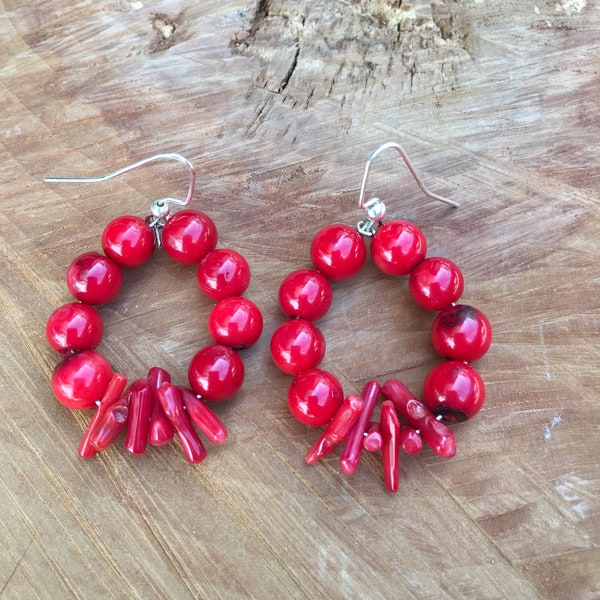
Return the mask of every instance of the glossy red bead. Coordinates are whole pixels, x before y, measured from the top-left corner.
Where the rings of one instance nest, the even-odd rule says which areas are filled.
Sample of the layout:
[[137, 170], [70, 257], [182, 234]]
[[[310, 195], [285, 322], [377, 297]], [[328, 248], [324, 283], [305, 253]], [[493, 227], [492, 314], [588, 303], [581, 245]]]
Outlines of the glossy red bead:
[[425, 259], [411, 271], [409, 279], [409, 291], [416, 302], [425, 309], [435, 311], [440, 310], [456, 302], [463, 293], [464, 281], [461, 271], [453, 262], [445, 258], [431, 257]]
[[436, 366], [428, 373], [423, 386], [423, 402], [434, 414], [442, 416], [445, 421], [453, 423], [463, 421], [472, 417], [480, 411], [485, 399], [485, 388], [483, 380], [477, 371], [470, 365], [457, 361], [447, 361]]
[[235, 351], [228, 347], [221, 345], [211, 345], [201, 350], [192, 358], [188, 370], [188, 378], [192, 390], [206, 400], [215, 401], [224, 400], [234, 395], [241, 387], [244, 377], [244, 366], [242, 360]]
[[51, 385], [54, 393], [59, 402], [72, 409], [84, 409], [92, 407], [101, 399], [108, 385], [112, 375], [112, 369], [108, 361], [101, 355], [91, 350], [85, 350], [67, 358], [56, 366], [52, 376]]
[[335, 376], [329, 372], [318, 369], [309, 369], [298, 374], [293, 380], [289, 388], [287, 398], [289, 410], [294, 417], [303, 424], [310, 426], [319, 426], [327, 424], [333, 417], [343, 402], [343, 388]]
[[99, 345], [103, 335], [103, 322], [97, 311], [90, 306], [77, 302], [71, 302], [63, 305], [55, 310], [48, 319], [46, 327], [46, 337], [51, 347], [59, 353], [68, 353], [74, 351], [93, 349]]
[[320, 319], [326, 314], [332, 304], [332, 292], [330, 282], [320, 273], [311, 269], [302, 269], [290, 273], [282, 282], [279, 289], [279, 303], [284, 314], [289, 317], [297, 317], [313, 321]]
[[142, 218], [135, 216], [121, 216], [111, 221], [105, 228], [102, 235], [102, 247], [105, 255], [122, 267], [134, 267], [142, 265], [149, 260], [153, 253], [155, 246], [155, 235], [151, 227]]
[[334, 224], [319, 231], [315, 236], [311, 244], [310, 253], [311, 259], [316, 268], [326, 277], [332, 280], [341, 280], [349, 278], [356, 274], [364, 264], [366, 257], [366, 247], [361, 235], [355, 229], [343, 224]]
[[77, 300], [94, 305], [106, 303], [113, 299], [120, 291], [122, 284], [122, 273], [120, 267], [112, 260], [96, 252], [88, 252], [79, 256], [72, 262], [67, 271], [67, 286], [70, 292]]
[[192, 210], [183, 210], [168, 219], [162, 231], [162, 241], [164, 249], [169, 256], [178, 262], [186, 264], [194, 264], [199, 262], [211, 251], [215, 249], [218, 239], [218, 234], [214, 222], [204, 213]]
[[433, 321], [431, 332], [431, 337], [434, 348], [441, 356], [453, 360], [471, 362], [478, 360], [486, 353], [490, 346], [492, 339], [492, 331], [490, 323], [483, 313], [474, 307], [466, 305], [456, 305], [448, 307], [440, 312]]
[[210, 335], [216, 343], [238, 349], [250, 347], [259, 339], [263, 326], [263, 321], [261, 313], [257, 306], [251, 301], [243, 297], [237, 296], [231, 296], [219, 301], [212, 310], [208, 318], [208, 330]]
[[397, 220], [385, 224], [378, 229], [372, 239], [370, 250], [373, 261], [380, 270], [389, 275], [399, 276], [408, 274], [424, 259], [427, 247], [425, 236], [417, 226], [407, 221]]
[[270, 344], [270, 350], [274, 363], [283, 371], [290, 374], [296, 374], [302, 371], [316, 367], [320, 364], [325, 354], [326, 346], [324, 337], [320, 330], [310, 321], [303, 319], [292, 319], [281, 325], [273, 334]]
[[231, 296], [240, 296], [248, 287], [251, 275], [249, 265], [242, 255], [232, 249], [217, 249], [207, 254], [198, 266], [197, 275], [198, 284], [202, 292], [208, 297], [214, 300], [219, 300]]

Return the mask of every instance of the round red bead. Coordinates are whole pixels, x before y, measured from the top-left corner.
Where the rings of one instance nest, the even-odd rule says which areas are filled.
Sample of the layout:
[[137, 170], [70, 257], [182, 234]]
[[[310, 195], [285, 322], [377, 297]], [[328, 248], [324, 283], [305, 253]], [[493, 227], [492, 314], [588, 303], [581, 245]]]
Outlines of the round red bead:
[[451, 261], [445, 258], [431, 257], [425, 259], [411, 271], [409, 279], [409, 290], [415, 301], [426, 310], [440, 310], [457, 301], [462, 294], [464, 287], [464, 280], [460, 269]]
[[284, 314], [289, 317], [297, 317], [313, 321], [320, 319], [326, 314], [332, 304], [332, 292], [330, 282], [320, 273], [311, 269], [302, 269], [290, 273], [282, 282], [279, 289], [279, 303]]
[[318, 328], [310, 321], [303, 319], [294, 319], [286, 322], [275, 331], [271, 339], [270, 346], [271, 355], [276, 365], [283, 371], [290, 374], [296, 374], [302, 371], [318, 366], [324, 357], [326, 348], [324, 336]]
[[309, 369], [298, 374], [293, 380], [288, 391], [288, 406], [291, 413], [299, 422], [309, 426], [319, 426], [327, 424], [333, 417], [343, 402], [343, 389], [337, 378], [329, 372], [318, 369]]
[[79, 256], [72, 262], [67, 271], [67, 285], [70, 292], [74, 297], [83, 302], [94, 305], [108, 302], [114, 298], [120, 291], [123, 279], [120, 267], [112, 260], [96, 252], [88, 252]]
[[215, 342], [234, 348], [248, 348], [258, 340], [262, 332], [263, 322], [261, 312], [255, 304], [246, 298], [235, 296], [231, 296], [218, 302], [210, 313], [208, 320], [208, 327], [209, 333]]
[[218, 300], [231, 296], [240, 296], [248, 287], [251, 275], [249, 265], [242, 255], [232, 249], [217, 249], [207, 254], [198, 266], [197, 275], [198, 284], [202, 292], [211, 299]]
[[373, 261], [380, 270], [387, 274], [395, 276], [405, 275], [411, 272], [414, 267], [422, 261], [426, 253], [426, 242], [424, 234], [416, 225], [406, 221], [396, 220], [385, 224], [378, 229], [372, 239], [370, 249]]
[[73, 409], [84, 409], [92, 407], [101, 399], [107, 387], [112, 375], [112, 369], [108, 361], [101, 355], [91, 350], [86, 350], [67, 358], [56, 367], [53, 373], [51, 383], [54, 394], [59, 401], [66, 406]]
[[244, 377], [244, 366], [242, 361], [235, 351], [228, 347], [221, 345], [211, 345], [201, 350], [192, 358], [188, 370], [188, 377], [190, 385], [195, 392], [207, 400], [216, 401], [224, 400], [234, 395], [241, 387]]
[[218, 235], [214, 222], [205, 214], [199, 211], [183, 210], [168, 219], [162, 231], [162, 243], [167, 254], [176, 261], [187, 264], [192, 264], [200, 262], [204, 256], [216, 247]]
[[474, 307], [466, 305], [452, 305], [441, 311], [434, 320], [431, 331], [431, 337], [434, 348], [442, 356], [449, 359], [460, 361], [472, 362], [477, 360], [483, 356], [489, 348], [492, 340], [492, 331], [490, 323], [483, 313]]
[[46, 327], [46, 337], [51, 347], [59, 353], [93, 349], [100, 343], [103, 335], [103, 322], [97, 311], [90, 306], [77, 302], [72, 302], [57, 308], [49, 317]]
[[102, 248], [107, 256], [122, 267], [135, 267], [143, 264], [149, 260], [153, 253], [155, 245], [155, 236], [153, 231], [143, 218], [135, 216], [121, 216], [111, 221], [105, 228], [102, 235]]
[[426, 406], [436, 415], [440, 415], [448, 422], [459, 422], [473, 417], [481, 408], [485, 399], [485, 390], [484, 383], [481, 377], [473, 367], [463, 362], [455, 361], [448, 361], [438, 365], [431, 370], [424, 381], [423, 390], [423, 399]]
[[341, 280], [349, 278], [356, 274], [364, 264], [366, 257], [366, 247], [364, 241], [359, 233], [351, 227], [341, 224], [334, 224], [319, 231], [313, 239], [310, 250], [311, 259], [316, 268], [326, 277], [333, 280]]

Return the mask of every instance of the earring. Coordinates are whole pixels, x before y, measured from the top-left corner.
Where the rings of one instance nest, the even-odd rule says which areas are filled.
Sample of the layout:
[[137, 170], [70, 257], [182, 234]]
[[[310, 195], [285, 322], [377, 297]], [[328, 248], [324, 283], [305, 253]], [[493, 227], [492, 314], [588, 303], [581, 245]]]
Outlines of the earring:
[[[48, 177], [44, 181], [80, 183], [105, 181], [157, 160], [172, 160], [183, 164], [190, 173], [189, 187], [186, 199], [165, 198], [152, 202], [150, 215], [144, 219], [137, 216], [121, 216], [111, 221], [104, 229], [101, 242], [104, 253], [87, 252], [74, 259], [67, 271], [67, 287], [76, 300], [63, 305], [53, 312], [47, 321], [46, 336], [51, 347], [64, 356], [52, 374], [51, 385], [56, 398], [67, 407], [77, 409], [97, 408], [79, 446], [79, 457], [89, 458], [105, 450], [126, 427], [125, 449], [132, 454], [143, 454], [148, 443], [158, 446], [168, 443], [176, 434], [189, 463], [200, 463], [206, 456], [206, 449], [192, 423], [214, 444], [225, 442], [227, 435], [225, 426], [203, 401], [219, 402], [233, 396], [244, 382], [244, 364], [235, 350], [249, 347], [259, 339], [263, 324], [261, 312], [255, 304], [242, 296], [250, 281], [250, 268], [243, 256], [234, 250], [216, 247], [218, 238], [216, 226], [207, 214], [194, 210], [182, 210], [171, 216], [170, 205], [186, 206], [191, 202], [195, 181], [195, 169], [187, 159], [176, 153], [160, 153], [101, 177], [81, 178]], [[202, 292], [216, 303], [208, 318], [208, 331], [215, 343], [199, 350], [191, 360], [188, 370], [189, 389], [172, 383], [168, 372], [157, 366], [151, 367], [145, 379], [136, 379], [126, 390], [127, 378], [119, 372], [114, 372], [107, 359], [95, 350], [103, 336], [103, 321], [94, 306], [109, 302], [116, 297], [123, 283], [122, 269], [140, 266], [150, 259], [156, 249], [162, 246], [171, 259], [184, 264], [197, 264], [197, 282]]]
[[[481, 409], [485, 396], [484, 382], [471, 364], [486, 353], [491, 343], [492, 333], [490, 323], [483, 313], [474, 307], [457, 303], [463, 292], [464, 284], [462, 273], [452, 261], [439, 257], [425, 258], [427, 245], [423, 232], [415, 225], [405, 220], [393, 220], [383, 224], [387, 206], [378, 198], [363, 201], [371, 163], [384, 149], [393, 148], [398, 152], [422, 190], [428, 196], [458, 208], [457, 202], [430, 192], [422, 182], [401, 146], [391, 141], [378, 147], [367, 160], [359, 196], [359, 208], [366, 210], [366, 217], [353, 228], [344, 224], [329, 225], [316, 234], [309, 250], [314, 269], [295, 270], [283, 280], [279, 289], [279, 304], [288, 321], [274, 331], [270, 345], [272, 359], [281, 370], [294, 376], [287, 394], [288, 407], [295, 418], [305, 425], [327, 427], [304, 456], [307, 463], [314, 464], [345, 441], [340, 460], [340, 470], [346, 474], [352, 474], [358, 466], [362, 450], [382, 452], [384, 478], [387, 490], [398, 491], [400, 448], [410, 455], [420, 452], [424, 440], [439, 457], [453, 457], [456, 451], [455, 434], [442, 422], [455, 423], [472, 417]], [[422, 403], [398, 380], [389, 380], [382, 386], [375, 380], [368, 381], [361, 395], [351, 394], [344, 399], [342, 386], [333, 374], [318, 368], [325, 354], [325, 338], [314, 322], [326, 314], [332, 303], [331, 281], [349, 279], [360, 271], [368, 255], [364, 237], [370, 238], [370, 253], [373, 263], [384, 273], [394, 276], [408, 276], [409, 291], [416, 303], [426, 310], [437, 312], [431, 328], [431, 340], [434, 348], [446, 361], [433, 367], [424, 380]], [[379, 421], [373, 421], [375, 406], [382, 393]]]

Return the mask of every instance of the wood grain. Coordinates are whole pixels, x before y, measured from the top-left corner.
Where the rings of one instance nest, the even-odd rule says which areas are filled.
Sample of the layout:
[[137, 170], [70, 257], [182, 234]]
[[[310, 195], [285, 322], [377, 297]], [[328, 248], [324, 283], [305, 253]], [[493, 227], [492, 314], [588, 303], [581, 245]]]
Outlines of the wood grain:
[[[600, 597], [599, 241], [600, 5], [596, 0], [405, 2], [377, 0], [87, 2], [3, 0], [0, 4], [0, 245], [1, 261], [0, 394], [0, 598], [356, 598], [591, 599]], [[462, 202], [458, 211], [425, 199], [395, 155], [380, 157], [368, 186], [388, 203], [390, 214], [417, 222], [427, 236], [430, 254], [451, 257], [466, 274], [464, 301], [483, 309], [494, 325], [494, 344], [477, 366], [487, 385], [487, 405], [473, 421], [457, 426], [458, 456], [446, 462], [428, 451], [403, 459], [399, 494], [385, 492], [379, 455], [367, 455], [352, 478], [340, 474], [336, 455], [311, 468], [302, 457], [318, 434], [294, 421], [284, 402], [290, 378], [277, 370], [269, 358], [269, 336], [283, 320], [276, 301], [279, 282], [291, 270], [309, 265], [308, 248], [315, 231], [332, 222], [354, 223], [362, 217], [356, 206], [363, 166], [370, 152], [387, 139], [402, 143], [430, 188]], [[44, 175], [100, 175], [159, 151], [177, 151], [191, 159], [199, 171], [194, 206], [215, 218], [222, 245], [244, 253], [254, 273], [248, 294], [262, 309], [266, 327], [258, 344], [242, 353], [248, 374], [236, 398], [215, 408], [231, 434], [199, 467], [186, 464], [176, 443], [132, 458], [119, 445], [84, 463], [75, 452], [90, 414], [76, 414], [55, 402], [48, 381], [58, 358], [44, 341], [45, 319], [68, 298], [63, 275], [73, 257], [99, 248], [103, 225], [120, 214], [145, 214], [152, 199], [185, 192], [185, 175], [175, 167], [160, 164], [96, 186], [44, 184]], [[367, 379], [398, 377], [417, 392], [435, 360], [427, 332], [432, 319], [409, 300], [405, 281], [391, 282], [368, 264], [357, 279], [334, 283], [334, 307], [320, 324], [329, 348], [323, 366], [338, 375], [346, 393], [359, 392]], [[123, 293], [101, 311], [107, 332], [99, 350], [133, 380], [158, 363], [183, 384], [191, 355], [209, 341], [205, 324], [211, 304], [197, 291], [193, 267], [177, 266], [158, 253], [149, 265], [127, 272]]]

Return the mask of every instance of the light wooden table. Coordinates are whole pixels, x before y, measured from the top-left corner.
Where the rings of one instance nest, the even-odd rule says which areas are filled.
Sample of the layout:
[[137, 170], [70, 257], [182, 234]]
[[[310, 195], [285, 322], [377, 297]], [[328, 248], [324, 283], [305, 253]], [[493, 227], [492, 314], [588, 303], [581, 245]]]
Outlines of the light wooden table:
[[[0, 598], [433, 598], [588, 600], [600, 597], [599, 362], [600, 4], [595, 0], [408, 3], [373, 1], [105, 1], [89, 2], [4, 0], [0, 5], [0, 249], [1, 255]], [[474, 420], [455, 427], [459, 452], [453, 460], [438, 459], [430, 451], [403, 457], [400, 492], [391, 495], [383, 488], [380, 456], [366, 455], [352, 478], [340, 474], [337, 453], [313, 468], [302, 456], [318, 435], [291, 418], [284, 399], [291, 378], [276, 369], [269, 356], [269, 335], [284, 321], [277, 304], [278, 283], [291, 270], [309, 265], [308, 248], [315, 231], [333, 222], [355, 223], [362, 170], [369, 153], [387, 139], [402, 143], [430, 188], [462, 202], [457, 211], [423, 197], [397, 156], [384, 154], [374, 166], [368, 189], [387, 200], [390, 215], [415, 221], [427, 236], [430, 254], [450, 257], [462, 268], [467, 282], [463, 300], [485, 311], [495, 328], [492, 349], [476, 366], [488, 385], [486, 406]], [[220, 243], [244, 253], [254, 273], [248, 294], [262, 309], [266, 323], [261, 341], [243, 353], [247, 381], [235, 398], [214, 408], [229, 429], [229, 439], [198, 466], [187, 465], [176, 442], [132, 458], [120, 444], [88, 462], [77, 458], [77, 445], [90, 415], [72, 412], [54, 400], [48, 382], [58, 358], [44, 340], [47, 316], [69, 298], [63, 278], [69, 262], [82, 251], [99, 250], [103, 225], [120, 214], [147, 214], [152, 199], [185, 193], [186, 175], [175, 167], [160, 164], [96, 186], [44, 184], [44, 175], [99, 175], [160, 151], [177, 151], [191, 159], [199, 171], [193, 207], [211, 214], [219, 229]], [[329, 345], [323, 367], [338, 375], [346, 393], [359, 392], [367, 379], [398, 377], [419, 393], [425, 373], [437, 362], [427, 334], [432, 317], [414, 305], [403, 282], [380, 276], [370, 262], [356, 279], [334, 284], [334, 307], [320, 325]], [[175, 265], [161, 253], [147, 266], [127, 272], [123, 293], [101, 311], [107, 332], [99, 350], [133, 380], [158, 363], [184, 384], [190, 356], [209, 341], [205, 323], [211, 305], [197, 290], [193, 268]]]

